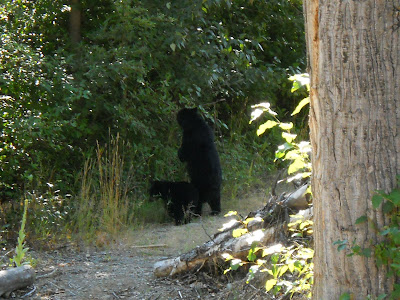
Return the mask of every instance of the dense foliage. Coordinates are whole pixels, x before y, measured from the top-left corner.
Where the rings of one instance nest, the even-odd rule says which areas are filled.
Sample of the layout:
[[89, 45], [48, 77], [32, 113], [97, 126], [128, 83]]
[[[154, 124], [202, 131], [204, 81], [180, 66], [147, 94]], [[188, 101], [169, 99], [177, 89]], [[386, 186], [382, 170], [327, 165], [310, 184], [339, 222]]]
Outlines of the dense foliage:
[[[248, 113], [250, 105], [266, 99], [282, 112], [292, 111], [296, 104], [295, 97], [291, 93], [287, 75], [304, 71], [305, 51], [301, 0], [260, 0], [148, 1], [79, 0], [71, 7], [59, 1], [37, 0], [7, 1], [0, 6], [0, 95], [1, 115], [0, 166], [1, 170], [0, 189], [1, 201], [17, 200], [26, 191], [46, 191], [50, 187], [76, 196], [81, 186], [80, 178], [85, 160], [94, 156], [98, 145], [102, 147], [118, 134], [120, 140], [129, 145], [129, 152], [124, 153], [125, 166], [134, 166], [132, 191], [136, 200], [146, 190], [150, 178], [174, 180], [185, 176], [183, 166], [177, 162], [176, 151], [179, 140], [179, 130], [174, 117], [178, 109], [185, 106], [197, 106], [210, 120], [219, 134], [217, 141], [223, 165], [228, 166], [224, 171], [224, 180], [243, 183], [255, 169], [265, 170], [266, 160], [274, 158], [265, 154], [265, 149], [272, 145], [273, 139], [260, 146], [254, 136], [254, 128], [248, 128]], [[69, 26], [78, 22], [78, 30]], [[81, 18], [73, 13], [79, 11]]]

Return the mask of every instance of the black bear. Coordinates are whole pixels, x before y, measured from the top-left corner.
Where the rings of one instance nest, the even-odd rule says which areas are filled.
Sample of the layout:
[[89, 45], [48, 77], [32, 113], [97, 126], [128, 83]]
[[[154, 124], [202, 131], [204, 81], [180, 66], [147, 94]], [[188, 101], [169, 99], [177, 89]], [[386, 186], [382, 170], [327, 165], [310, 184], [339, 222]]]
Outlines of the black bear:
[[158, 196], [163, 199], [165, 205], [169, 215], [175, 219], [175, 225], [185, 224], [190, 222], [191, 208], [197, 207], [199, 199], [198, 191], [193, 184], [186, 182], [154, 181], [151, 185], [150, 192], [150, 196], [153, 197]]
[[185, 108], [179, 111], [177, 115], [177, 122], [183, 130], [182, 143], [177, 155], [181, 161], [187, 163], [187, 167], [191, 183], [197, 188], [199, 195], [199, 201], [194, 213], [201, 216], [202, 204], [207, 201], [211, 208], [213, 214], [217, 214], [221, 212], [220, 196], [222, 179], [222, 174], [219, 156], [214, 141], [214, 136], [212, 130], [205, 121], [199, 114], [196, 108], [191, 109]]

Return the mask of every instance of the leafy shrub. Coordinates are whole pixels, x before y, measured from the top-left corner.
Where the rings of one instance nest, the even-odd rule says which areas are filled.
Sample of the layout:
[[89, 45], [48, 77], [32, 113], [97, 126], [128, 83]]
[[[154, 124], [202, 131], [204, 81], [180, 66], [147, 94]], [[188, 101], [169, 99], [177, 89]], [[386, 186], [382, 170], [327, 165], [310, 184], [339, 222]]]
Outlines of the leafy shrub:
[[[389, 278], [396, 278], [400, 276], [400, 216], [399, 212], [400, 204], [400, 177], [398, 174], [397, 179], [397, 187], [393, 189], [389, 194], [381, 190], [375, 192], [372, 197], [372, 205], [374, 209], [381, 209], [391, 222], [381, 228], [366, 216], [362, 216], [356, 220], [355, 224], [361, 224], [368, 222], [372, 228], [376, 229], [383, 240], [366, 248], [362, 248], [356, 241], [352, 242], [348, 256], [358, 255], [363, 256], [368, 258], [374, 255], [375, 261], [378, 268], [386, 267], [388, 271], [387, 276]], [[390, 295], [382, 294], [376, 299], [399, 299], [400, 295], [400, 285], [394, 281], [393, 290]], [[345, 240], [341, 241], [334, 241], [334, 245], [338, 245], [338, 251], [345, 250], [349, 245], [349, 241]], [[351, 299], [352, 296], [348, 293], [341, 295], [341, 299]], [[367, 299], [372, 299], [369, 295]]]
[[[288, 295], [291, 297], [302, 295], [311, 300], [311, 289], [313, 282], [313, 264], [312, 259], [315, 251], [310, 247], [310, 237], [312, 234], [312, 228], [313, 222], [309, 220], [304, 220], [304, 217], [300, 215], [295, 215], [291, 217], [296, 221], [288, 224], [288, 229], [291, 234], [287, 247], [281, 244], [277, 244], [269, 247], [259, 246], [257, 242], [253, 242], [246, 261], [234, 257], [227, 253], [223, 254], [224, 259], [230, 262], [230, 266], [224, 273], [236, 270], [243, 266], [247, 265], [249, 270], [248, 273], [247, 284], [251, 281], [257, 273], [266, 273], [270, 275], [266, 278], [265, 287], [266, 291], [279, 298]], [[238, 237], [248, 232], [246, 227], [252, 218], [251, 217], [242, 223], [246, 226], [243, 228], [233, 230], [233, 237]], [[230, 212], [226, 216], [236, 215], [236, 212]]]

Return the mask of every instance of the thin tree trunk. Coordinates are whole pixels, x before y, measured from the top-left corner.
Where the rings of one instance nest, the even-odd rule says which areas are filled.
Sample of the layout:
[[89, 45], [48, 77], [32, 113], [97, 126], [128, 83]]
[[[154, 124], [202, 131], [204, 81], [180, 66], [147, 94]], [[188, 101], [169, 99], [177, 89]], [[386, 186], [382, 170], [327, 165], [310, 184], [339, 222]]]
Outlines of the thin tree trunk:
[[78, 0], [70, 0], [71, 6], [70, 17], [69, 26], [70, 32], [70, 36], [72, 44], [76, 44], [80, 42], [81, 38], [81, 16], [80, 1]]
[[375, 297], [383, 293], [389, 294], [394, 280], [387, 279], [385, 267], [377, 268], [373, 259], [357, 256], [348, 257], [344, 251], [339, 252], [333, 243], [338, 240], [356, 241], [361, 247], [368, 247], [379, 240], [377, 233], [366, 224], [355, 225], [356, 219], [365, 214], [380, 226], [388, 222], [381, 211], [372, 209], [371, 196], [373, 191], [379, 189], [389, 192], [396, 186], [396, 174], [400, 174], [400, 64], [399, 13], [400, 1], [369, 0], [357, 1], [338, 1], [304, 0], [309, 65], [311, 76], [311, 88], [310, 133], [313, 150], [312, 161], [313, 166], [312, 189], [314, 200], [315, 277], [314, 282], [313, 299], [337, 299], [345, 292], [352, 294], [355, 299], [365, 299], [368, 294]]

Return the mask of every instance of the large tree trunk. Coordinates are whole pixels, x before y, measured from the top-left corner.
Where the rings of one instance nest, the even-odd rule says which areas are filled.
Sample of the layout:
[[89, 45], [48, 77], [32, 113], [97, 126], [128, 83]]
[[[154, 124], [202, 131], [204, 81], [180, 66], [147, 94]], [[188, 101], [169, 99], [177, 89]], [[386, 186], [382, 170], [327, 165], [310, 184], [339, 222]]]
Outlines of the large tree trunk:
[[359, 1], [337, 1], [305, 0], [304, 5], [305, 11], [308, 54], [311, 77], [311, 88], [310, 133], [313, 150], [312, 161], [313, 166], [312, 189], [314, 198], [315, 282], [313, 293], [313, 299], [338, 299], [341, 294], [347, 292], [353, 295], [354, 299], [365, 299], [367, 294], [376, 297], [380, 294], [390, 292], [393, 281], [387, 278], [385, 267], [377, 268], [373, 259], [357, 256], [348, 257], [344, 251], [339, 252], [333, 243], [338, 240], [356, 241], [361, 247], [369, 247], [371, 242], [377, 242], [379, 238], [373, 229], [368, 228], [368, 224], [355, 225], [356, 219], [365, 214], [380, 226], [388, 222], [381, 210], [373, 210], [371, 203], [371, 192], [378, 189], [390, 192], [396, 185], [396, 174], [400, 174], [400, 64], [399, 14], [400, 1], [369, 0]]

